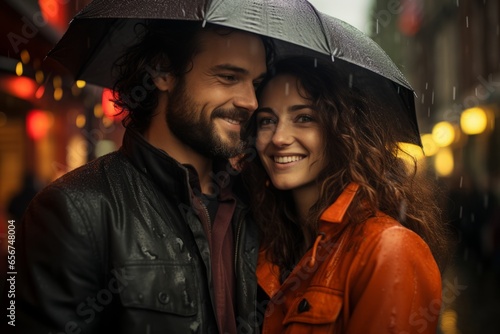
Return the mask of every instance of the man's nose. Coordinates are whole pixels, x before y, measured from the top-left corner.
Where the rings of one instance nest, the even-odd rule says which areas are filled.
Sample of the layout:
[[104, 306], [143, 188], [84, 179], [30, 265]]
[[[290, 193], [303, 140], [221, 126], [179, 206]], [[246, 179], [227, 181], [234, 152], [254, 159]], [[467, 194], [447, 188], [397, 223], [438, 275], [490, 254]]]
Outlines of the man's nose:
[[249, 111], [251, 115], [257, 108], [258, 107], [258, 103], [253, 84], [247, 84], [249, 85], [245, 85], [239, 93], [234, 99], [234, 105], [235, 107], [244, 109]]

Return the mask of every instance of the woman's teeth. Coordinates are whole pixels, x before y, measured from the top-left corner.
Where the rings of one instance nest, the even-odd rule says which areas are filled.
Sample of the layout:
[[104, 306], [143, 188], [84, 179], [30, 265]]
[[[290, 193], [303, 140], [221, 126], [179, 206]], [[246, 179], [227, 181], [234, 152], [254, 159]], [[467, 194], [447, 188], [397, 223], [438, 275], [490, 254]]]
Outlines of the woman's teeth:
[[274, 162], [282, 164], [287, 163], [289, 163], [301, 160], [304, 158], [300, 156], [274, 156]]

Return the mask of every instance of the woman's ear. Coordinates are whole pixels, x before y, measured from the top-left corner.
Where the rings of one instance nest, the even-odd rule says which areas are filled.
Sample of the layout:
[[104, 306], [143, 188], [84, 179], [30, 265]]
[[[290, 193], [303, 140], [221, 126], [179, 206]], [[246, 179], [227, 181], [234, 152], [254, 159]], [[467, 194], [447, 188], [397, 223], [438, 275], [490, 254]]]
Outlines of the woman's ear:
[[174, 86], [175, 82], [175, 80], [171, 74], [167, 72], [159, 72], [154, 75], [152, 79], [156, 87], [161, 91], [171, 91]]

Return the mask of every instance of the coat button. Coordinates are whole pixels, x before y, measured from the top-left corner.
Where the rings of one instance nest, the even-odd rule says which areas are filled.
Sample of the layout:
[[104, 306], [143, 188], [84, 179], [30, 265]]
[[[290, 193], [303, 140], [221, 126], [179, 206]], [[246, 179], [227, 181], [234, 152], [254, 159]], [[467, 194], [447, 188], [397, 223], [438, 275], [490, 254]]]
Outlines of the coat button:
[[168, 303], [170, 298], [169, 298], [168, 294], [164, 292], [160, 292], [158, 295], [158, 299], [160, 303], [165, 304], [167, 304]]
[[302, 313], [308, 311], [310, 309], [310, 305], [306, 298], [302, 299], [298, 305], [298, 313]]

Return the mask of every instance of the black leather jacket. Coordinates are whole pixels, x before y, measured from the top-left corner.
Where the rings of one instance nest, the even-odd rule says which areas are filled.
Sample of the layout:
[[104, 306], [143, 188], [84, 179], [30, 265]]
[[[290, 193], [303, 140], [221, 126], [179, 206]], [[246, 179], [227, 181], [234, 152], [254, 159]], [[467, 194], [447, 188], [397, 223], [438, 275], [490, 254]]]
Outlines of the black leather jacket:
[[[47, 187], [35, 198], [17, 232], [18, 268], [16, 306], [16, 332], [24, 334], [39, 333], [218, 333], [212, 302], [209, 247], [198, 216], [192, 212], [188, 170], [163, 152], [151, 146], [137, 133], [127, 130], [120, 150], [98, 159], [64, 176]], [[247, 220], [247, 208], [239, 201], [233, 217], [233, 229], [235, 234], [236, 310], [238, 332], [251, 333], [256, 331], [255, 315], [256, 285], [255, 270], [258, 252], [257, 233], [254, 225]]]

